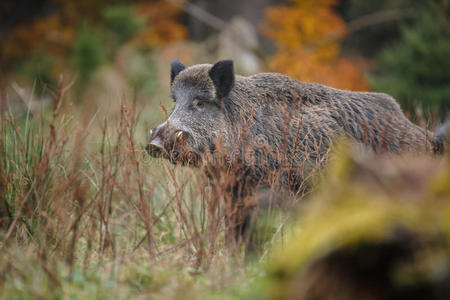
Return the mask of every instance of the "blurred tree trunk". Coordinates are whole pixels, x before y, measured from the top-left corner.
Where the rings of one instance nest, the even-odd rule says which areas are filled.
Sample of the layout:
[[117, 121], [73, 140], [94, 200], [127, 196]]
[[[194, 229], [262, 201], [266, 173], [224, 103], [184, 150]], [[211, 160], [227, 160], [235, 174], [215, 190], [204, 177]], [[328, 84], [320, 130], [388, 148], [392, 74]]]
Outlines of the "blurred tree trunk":
[[[257, 27], [264, 14], [264, 10], [269, 6], [275, 5], [288, 2], [287, 0], [248, 0], [244, 1], [240, 0], [191, 0], [190, 3], [198, 6], [226, 22], [230, 21], [234, 16], [240, 16], [244, 18]], [[186, 23], [188, 27], [190, 39], [201, 40], [214, 33], [214, 29], [203, 23], [194, 17], [187, 14], [186, 19]]]

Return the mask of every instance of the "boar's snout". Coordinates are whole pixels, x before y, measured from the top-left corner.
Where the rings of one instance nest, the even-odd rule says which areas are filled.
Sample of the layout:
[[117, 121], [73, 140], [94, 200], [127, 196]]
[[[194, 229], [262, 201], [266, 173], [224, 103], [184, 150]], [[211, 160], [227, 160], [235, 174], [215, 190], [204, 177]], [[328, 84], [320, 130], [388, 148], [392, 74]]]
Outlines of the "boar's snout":
[[166, 124], [162, 124], [150, 131], [150, 139], [146, 149], [149, 154], [154, 157], [159, 157], [164, 156], [167, 152], [164, 145], [164, 139], [163, 134], [165, 130]]
[[166, 152], [163, 145], [162, 141], [160, 137], [155, 137], [157, 138], [152, 139], [147, 146], [146, 149], [149, 154], [154, 157], [159, 157], [164, 153]]
[[165, 125], [160, 125], [150, 132], [150, 140], [146, 148], [147, 152], [154, 157], [162, 157], [171, 159], [176, 159], [179, 154], [178, 152], [181, 152], [186, 140], [189, 136], [189, 133], [181, 130], [176, 130]]

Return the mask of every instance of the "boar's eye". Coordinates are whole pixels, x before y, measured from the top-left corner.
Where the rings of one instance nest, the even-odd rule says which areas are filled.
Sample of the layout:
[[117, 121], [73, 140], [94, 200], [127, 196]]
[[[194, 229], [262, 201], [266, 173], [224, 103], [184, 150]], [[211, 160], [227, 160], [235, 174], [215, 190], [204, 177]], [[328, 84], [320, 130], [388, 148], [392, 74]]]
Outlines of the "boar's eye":
[[200, 108], [200, 109], [204, 107], [205, 105], [205, 101], [197, 99], [194, 99], [192, 103], [194, 107]]

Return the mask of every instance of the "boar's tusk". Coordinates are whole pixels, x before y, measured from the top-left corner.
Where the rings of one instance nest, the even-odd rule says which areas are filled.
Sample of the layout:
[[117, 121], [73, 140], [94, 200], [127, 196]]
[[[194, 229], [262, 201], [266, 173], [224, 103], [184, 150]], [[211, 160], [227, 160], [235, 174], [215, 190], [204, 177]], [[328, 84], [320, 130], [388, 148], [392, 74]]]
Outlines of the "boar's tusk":
[[178, 131], [178, 134], [177, 132], [176, 137], [178, 141], [182, 141], [183, 139], [183, 131]]

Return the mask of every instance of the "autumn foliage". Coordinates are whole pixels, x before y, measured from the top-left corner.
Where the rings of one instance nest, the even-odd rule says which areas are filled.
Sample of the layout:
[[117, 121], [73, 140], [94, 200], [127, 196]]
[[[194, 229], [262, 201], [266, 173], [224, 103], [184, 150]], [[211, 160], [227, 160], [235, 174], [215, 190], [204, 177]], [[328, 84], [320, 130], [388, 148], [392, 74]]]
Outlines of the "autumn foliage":
[[163, 46], [171, 42], [185, 39], [187, 36], [187, 31], [184, 25], [183, 25], [177, 21], [177, 17], [180, 12], [178, 7], [164, 1], [148, 1], [137, 5], [136, 10], [137, 14], [150, 20], [146, 25], [146, 29], [138, 36], [133, 40], [136, 42], [156, 46]]
[[[97, 1], [85, 0], [72, 1], [58, 0], [50, 0], [52, 9], [48, 13], [38, 16], [18, 25], [10, 30], [0, 48], [0, 65], [14, 64], [28, 57], [34, 51], [39, 50], [53, 56], [64, 57], [71, 52], [78, 29], [87, 22], [97, 27], [104, 25], [104, 12], [112, 5], [110, 1], [104, 0]], [[129, 41], [151, 47], [159, 47], [171, 42], [186, 38], [187, 32], [183, 25], [176, 20], [180, 12], [179, 8], [162, 0], [155, 1], [137, 1], [133, 4], [129, 4], [135, 15], [135, 19], [142, 19], [145, 23], [139, 34]]]
[[262, 31], [276, 43], [277, 51], [270, 61], [269, 68], [273, 71], [283, 73], [303, 81], [317, 82], [340, 88], [354, 90], [367, 90], [368, 86], [360, 67], [362, 60], [351, 59], [342, 56], [340, 52], [340, 44], [346, 33], [346, 23], [333, 9], [339, 0], [291, 0], [291, 4], [267, 8], [266, 13], [266, 23]]

